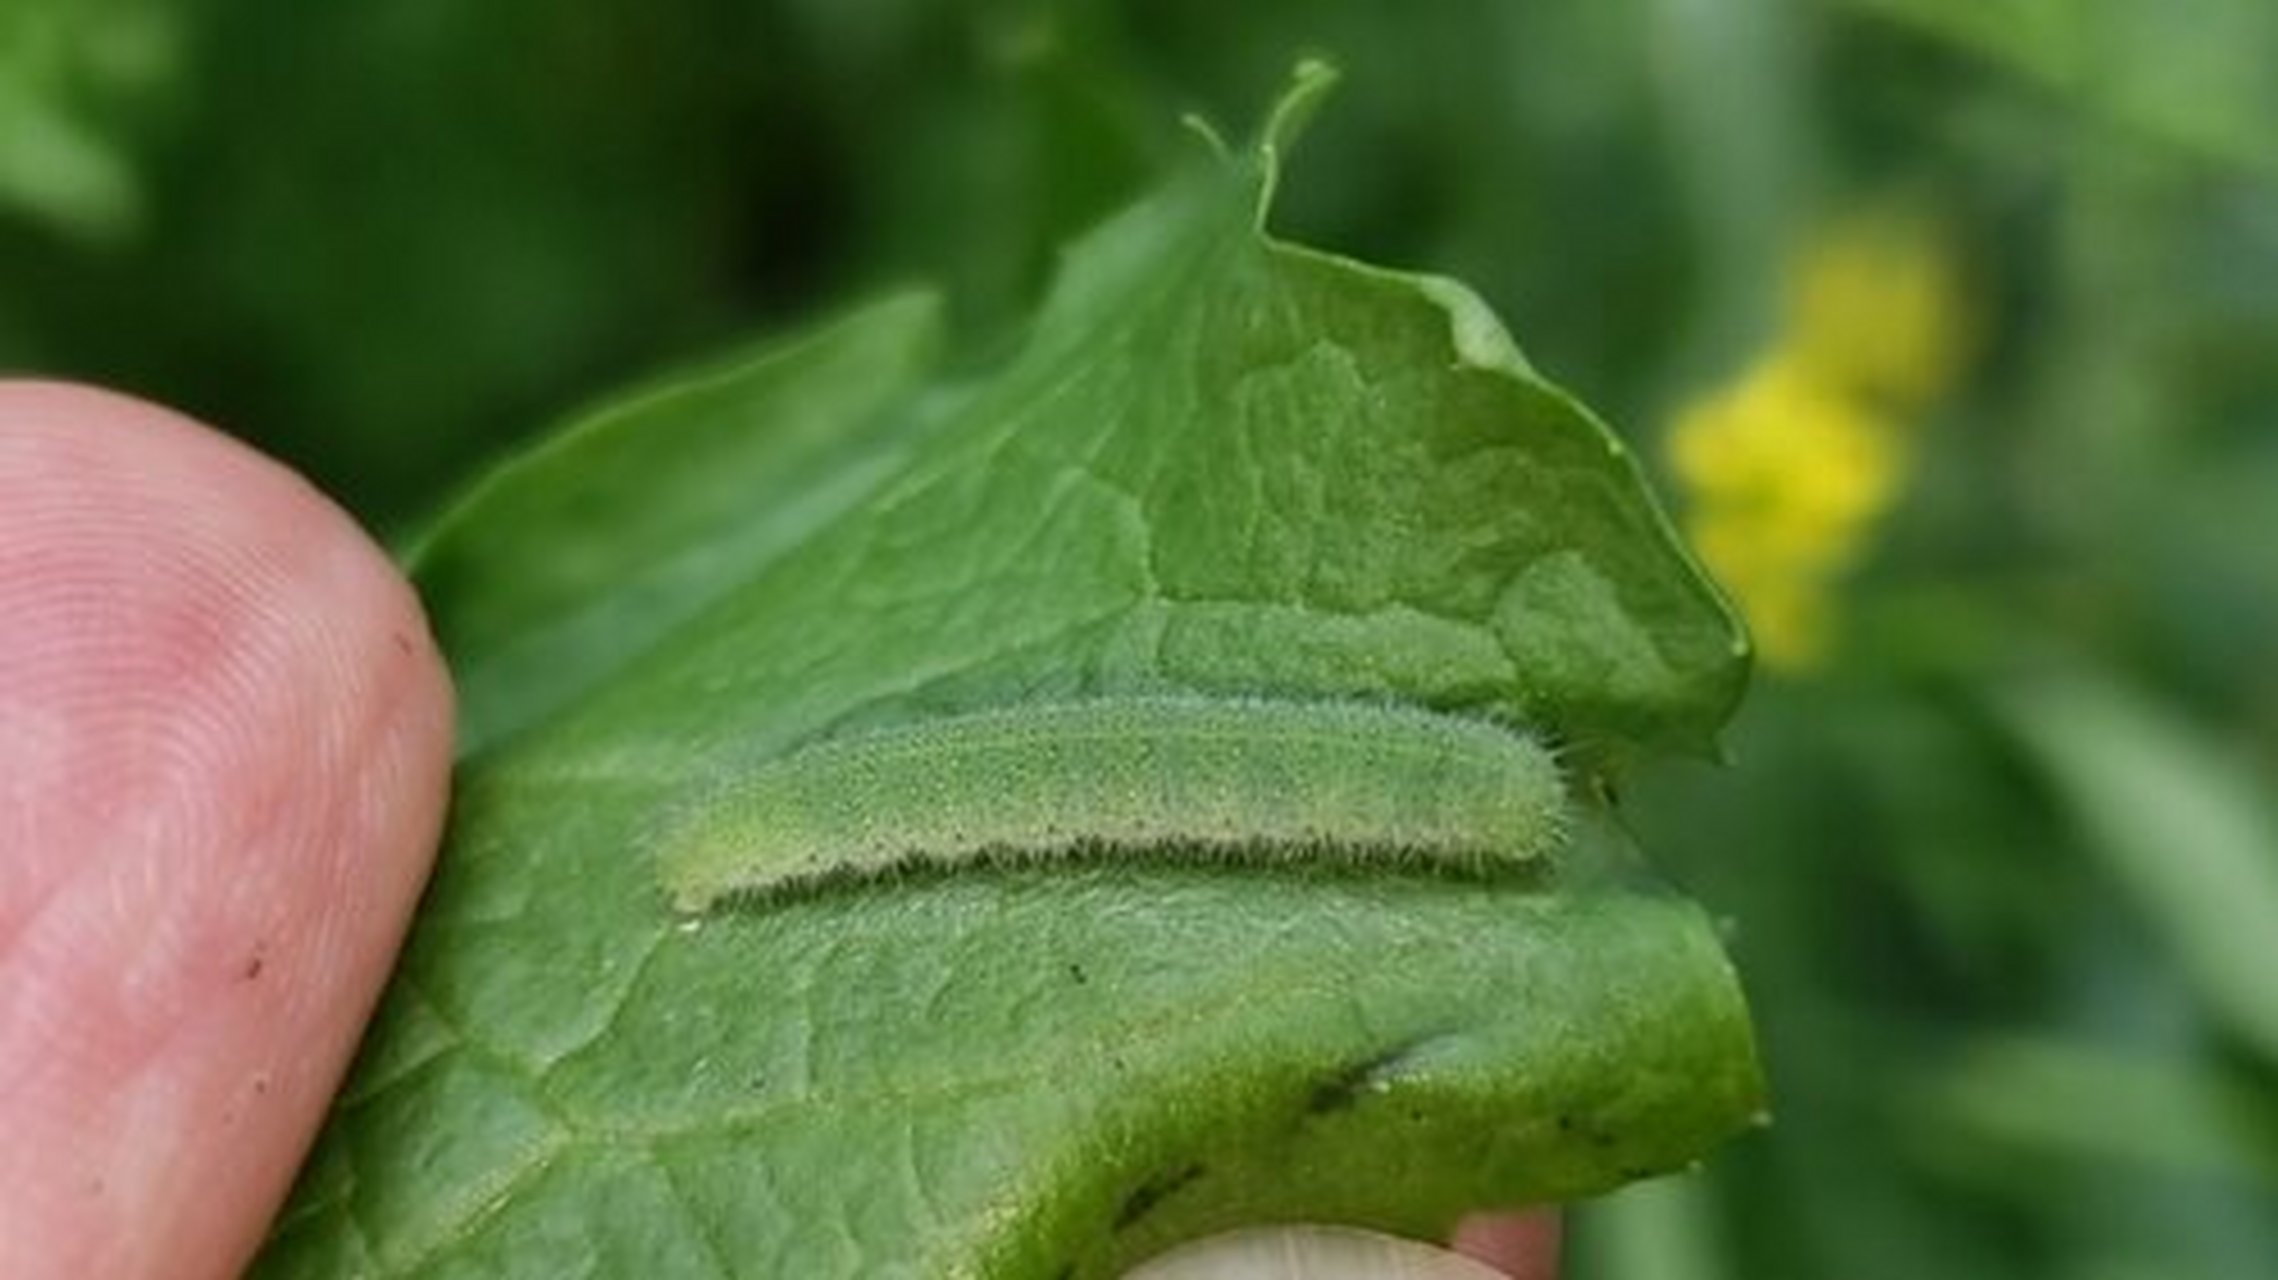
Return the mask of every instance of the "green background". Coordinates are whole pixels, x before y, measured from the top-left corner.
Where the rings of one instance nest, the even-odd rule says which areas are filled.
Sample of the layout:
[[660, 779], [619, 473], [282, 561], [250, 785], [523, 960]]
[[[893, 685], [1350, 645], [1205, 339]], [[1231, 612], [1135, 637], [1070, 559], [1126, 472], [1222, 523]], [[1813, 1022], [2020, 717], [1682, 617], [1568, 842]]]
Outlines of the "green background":
[[1957, 226], [1982, 330], [1964, 380], [1918, 426], [1919, 469], [1840, 601], [1845, 642], [1816, 670], [1766, 675], [1730, 737], [1731, 767], [1667, 766], [1634, 780], [1626, 807], [1672, 878], [1724, 916], [1762, 1028], [1779, 1121], [1693, 1177], [1631, 1191], [1576, 1218], [1580, 1276], [2243, 1276], [2278, 1257], [2278, 572], [2278, 11], [2252, 0], [1609, 0], [1588, 4], [1106, 4], [459, 0], [17, 0], [0, 12], [0, 366], [100, 380], [185, 407], [298, 464], [382, 531], [400, 533], [473, 465], [600, 390], [911, 279], [945, 284], [971, 360], [998, 355], [1046, 276], [1054, 244], [1137, 193], [1191, 145], [1178, 112], [1249, 121], [1303, 50], [1333, 54], [1348, 74], [1284, 187], [1276, 228], [1307, 243], [1463, 277], [1488, 297], [1543, 368], [1655, 457], [1671, 414], [1758, 351], [1777, 324], [1781, 262], [1826, 213], [1899, 191]]

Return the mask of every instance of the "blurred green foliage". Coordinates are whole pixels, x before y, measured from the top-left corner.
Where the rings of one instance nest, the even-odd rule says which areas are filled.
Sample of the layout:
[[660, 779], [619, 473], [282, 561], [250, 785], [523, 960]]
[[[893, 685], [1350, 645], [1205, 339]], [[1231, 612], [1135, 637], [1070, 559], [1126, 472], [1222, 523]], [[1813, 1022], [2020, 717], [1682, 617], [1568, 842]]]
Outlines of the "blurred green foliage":
[[2258, 0], [1601, 0], [1588, 4], [967, 0], [488, 0], [14, 0], [0, 12], [0, 366], [98, 379], [186, 407], [294, 461], [384, 529], [410, 520], [476, 459], [588, 394], [836, 301], [917, 277], [949, 285], [967, 331], [1010, 336], [1061, 238], [1137, 192], [1189, 138], [1179, 111], [1247, 121], [1302, 50], [1332, 53], [1349, 77], [1293, 167], [1278, 221], [1308, 241], [1464, 277], [1494, 301], [1536, 359], [1656, 455], [1665, 426], [1776, 343], [1788, 266], [1818, 227], [1857, 209], [1912, 209], [1948, 233], [1968, 299], [1967, 357], [1936, 402], [1909, 407], [1902, 489], [1830, 586], [1836, 634], [1815, 663], [1767, 673], [1720, 769], [1670, 768], [1638, 779], [1628, 806], [1669, 872], [1733, 920], [1733, 944], [1762, 1019], [1779, 1118], [1700, 1175], [1632, 1192], [1578, 1215], [1578, 1275], [2236, 1277], [2278, 1271], [2278, 460], [2278, 8]]

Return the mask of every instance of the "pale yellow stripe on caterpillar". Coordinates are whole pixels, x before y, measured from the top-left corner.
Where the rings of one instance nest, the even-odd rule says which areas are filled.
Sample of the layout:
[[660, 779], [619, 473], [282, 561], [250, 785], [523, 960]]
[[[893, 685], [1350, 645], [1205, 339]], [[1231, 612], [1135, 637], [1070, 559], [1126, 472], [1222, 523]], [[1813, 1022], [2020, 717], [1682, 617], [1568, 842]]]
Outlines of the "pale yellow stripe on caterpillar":
[[1563, 840], [1568, 796], [1554, 754], [1535, 738], [1496, 723], [1413, 708], [1353, 702], [1153, 696], [1118, 696], [1011, 706], [823, 738], [767, 762], [719, 788], [666, 830], [653, 851], [657, 875], [675, 910], [699, 914], [729, 899], [773, 897], [817, 885], [919, 867], [1086, 856], [1143, 860], [1152, 852], [1248, 862], [1425, 865], [1476, 873], [1540, 860]]

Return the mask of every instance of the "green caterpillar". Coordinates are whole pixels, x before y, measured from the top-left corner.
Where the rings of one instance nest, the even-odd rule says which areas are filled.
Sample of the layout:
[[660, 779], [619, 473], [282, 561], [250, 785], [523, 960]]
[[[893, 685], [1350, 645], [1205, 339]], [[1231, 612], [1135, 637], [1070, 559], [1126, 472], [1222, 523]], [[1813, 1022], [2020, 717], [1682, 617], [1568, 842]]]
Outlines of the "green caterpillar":
[[1476, 872], [1544, 857], [1563, 837], [1567, 793], [1552, 753], [1531, 737], [1492, 723], [1412, 709], [1350, 702], [1210, 699], [1187, 696], [1135, 696], [1021, 705], [824, 738], [767, 762], [709, 797], [688, 820], [668, 829], [654, 851], [657, 873], [675, 909], [696, 914], [731, 898], [770, 896], [830, 879], [992, 859], [1047, 860], [1081, 852], [1178, 851], [1245, 860], [1400, 861]]

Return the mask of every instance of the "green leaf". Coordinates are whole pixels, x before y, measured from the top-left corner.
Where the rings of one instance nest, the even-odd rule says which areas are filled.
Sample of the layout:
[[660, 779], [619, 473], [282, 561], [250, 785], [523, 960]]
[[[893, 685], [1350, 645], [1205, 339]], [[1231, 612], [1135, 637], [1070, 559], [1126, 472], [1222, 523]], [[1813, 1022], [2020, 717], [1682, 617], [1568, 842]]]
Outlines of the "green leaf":
[[2158, 937], [2212, 1012], [2267, 1061], [2278, 1062], [2278, 991], [2269, 980], [2271, 938], [2278, 937], [2278, 817], [2268, 803], [2268, 780], [2216, 739], [2119, 681], [2087, 672], [2063, 670], [2010, 680], [1992, 695], [1992, 705], [2076, 824], [2084, 850], [2098, 861]]
[[143, 230], [149, 210], [134, 145], [139, 128], [169, 96], [181, 71], [182, 15], [158, 0], [15, 0], [0, 9], [0, 137], [0, 219], [22, 217], [84, 247], [117, 248]]
[[2051, 1157], [2068, 1158], [2100, 1170], [2160, 1168], [2182, 1176], [2240, 1181], [2265, 1194], [2278, 1192], [2278, 1161], [2259, 1137], [2267, 1131], [2268, 1097], [2263, 1091], [2243, 1086], [2227, 1071], [2186, 1053], [2121, 1047], [2047, 1034], [2006, 1032], [1977, 1035], [1914, 1096], [1902, 1099], [1908, 1134], [1934, 1159], [1983, 1184], [1988, 1194], [2002, 1194], [2004, 1163], [2035, 1155], [2043, 1178]]
[[[1743, 684], [1746, 649], [1607, 431], [1534, 373], [1467, 290], [1274, 242], [1257, 230], [1274, 162], [1318, 77], [1287, 103], [1253, 158], [1212, 157], [1076, 246], [1023, 347], [999, 368], [956, 379], [937, 369], [933, 304], [904, 298], [594, 416], [480, 484], [415, 550], [415, 568], [464, 684], [470, 743], [446, 855], [358, 1071], [258, 1274], [1099, 1277], [1180, 1239], [1234, 1223], [1318, 1218], [1431, 1235], [1477, 1205], [1578, 1196], [1688, 1163], [1761, 1112], [1746, 1012], [1708, 919], [1652, 881], [1595, 797], [1595, 774], [1644, 747], [1706, 748]], [[1539, 873], [1483, 881], [1397, 863], [1369, 868], [1119, 856], [872, 879], [688, 919], [674, 916], [647, 853], [658, 832], [724, 783], [818, 735], [1026, 702], [1150, 693], [1386, 701], [1528, 726], [1562, 745], [1576, 799], [1573, 835]]]
[[2278, 171], [2278, 150], [2270, 142], [2272, 122], [2278, 118], [2278, 84], [2269, 73], [2270, 58], [2278, 49], [2278, 16], [2261, 0], [1839, 0], [1842, 6], [1880, 17], [1968, 51], [2043, 87], [2095, 117], [2202, 157], [2266, 177]]
[[544, 444], [494, 470], [408, 549], [459, 688], [461, 753], [469, 755], [572, 702], [838, 516], [907, 460], [908, 425], [889, 411], [906, 410], [939, 353], [939, 308], [929, 296], [888, 300], [789, 343], [769, 345], [632, 395], [575, 421]]

